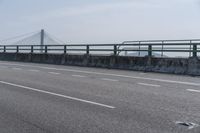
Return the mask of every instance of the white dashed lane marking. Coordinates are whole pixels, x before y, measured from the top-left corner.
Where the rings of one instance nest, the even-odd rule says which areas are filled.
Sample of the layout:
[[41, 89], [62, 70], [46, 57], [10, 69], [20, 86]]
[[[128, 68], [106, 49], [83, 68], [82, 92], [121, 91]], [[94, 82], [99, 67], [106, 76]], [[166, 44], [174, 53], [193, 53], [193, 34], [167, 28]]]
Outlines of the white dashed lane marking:
[[34, 72], [39, 72], [39, 70], [37, 70], [31, 69], [33, 70], [29, 70], [27, 71]]
[[151, 77], [152, 78], [143, 77], [135, 76], [123, 75], [119, 74], [107, 73], [98, 72], [88, 71], [79, 70], [71, 69], [55, 68], [51, 67], [38, 66], [28, 65], [23, 65], [15, 63], [4, 63], [0, 62], [0, 64], [6, 65], [10, 65], [14, 66], [12, 65], [18, 66], [39, 68], [49, 70], [65, 71], [72, 72], [80, 73], [91, 74], [100, 75], [109, 76], [120, 77], [124, 78], [137, 79], [144, 80], [155, 81], [169, 83], [173, 83], [185, 85], [198, 86], [199, 88], [200, 84], [200, 83], [191, 82], [183, 81], [174, 80], [166, 79], [155, 78]]
[[20, 68], [11, 68], [14, 70], [23, 70]]
[[47, 72], [50, 74], [59, 75], [61, 73], [51, 72]]
[[76, 77], [83, 78], [87, 76], [79, 75], [73, 75], [71, 76]]
[[145, 75], [147, 73], [138, 73], [141, 75]]
[[116, 82], [119, 81], [115, 79], [103, 78], [100, 80], [109, 81]]
[[187, 91], [200, 93], [200, 90], [191, 89], [187, 89]]
[[162, 87], [159, 85], [151, 84], [143, 83], [137, 83], [140, 85], [153, 87]]

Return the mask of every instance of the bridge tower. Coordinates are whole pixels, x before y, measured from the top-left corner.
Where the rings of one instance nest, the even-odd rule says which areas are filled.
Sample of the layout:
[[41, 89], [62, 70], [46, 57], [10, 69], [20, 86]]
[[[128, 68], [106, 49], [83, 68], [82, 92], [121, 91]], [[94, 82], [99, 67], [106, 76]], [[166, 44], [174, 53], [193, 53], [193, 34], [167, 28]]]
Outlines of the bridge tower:
[[44, 45], [44, 33], [45, 35], [44, 29], [42, 29], [40, 35], [41, 33], [40, 38], [41, 36], [40, 41], [40, 49], [41, 53], [43, 53]]

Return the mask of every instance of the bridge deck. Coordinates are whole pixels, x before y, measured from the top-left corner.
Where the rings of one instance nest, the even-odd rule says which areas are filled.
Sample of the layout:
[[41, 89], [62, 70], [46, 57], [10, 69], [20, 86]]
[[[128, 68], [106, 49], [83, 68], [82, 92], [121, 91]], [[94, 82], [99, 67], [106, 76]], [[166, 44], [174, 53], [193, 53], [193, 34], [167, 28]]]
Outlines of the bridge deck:
[[192, 122], [200, 125], [200, 98], [200, 85], [198, 77], [181, 76], [127, 71], [112, 70], [92, 68], [74, 67], [51, 65], [26, 63], [8, 62], [0, 62], [0, 132], [17, 132], [21, 133], [34, 132], [77, 132], [93, 133], [112, 132], [116, 133], [147, 132], [177, 133], [178, 132], [200, 132], [199, 126], [185, 126], [177, 125], [176, 122]]

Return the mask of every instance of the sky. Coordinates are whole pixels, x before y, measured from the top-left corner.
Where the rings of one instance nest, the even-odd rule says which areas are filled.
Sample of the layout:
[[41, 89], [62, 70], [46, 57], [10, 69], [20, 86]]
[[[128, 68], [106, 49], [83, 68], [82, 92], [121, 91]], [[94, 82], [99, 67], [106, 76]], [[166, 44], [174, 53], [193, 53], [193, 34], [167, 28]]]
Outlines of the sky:
[[40, 29], [44, 29], [61, 40], [67, 43], [119, 43], [128, 40], [175, 39], [200, 39], [200, 0], [0, 0], [0, 15], [1, 19], [0, 32], [0, 40], [2, 40], [14, 36], [35, 31], [39, 31]]

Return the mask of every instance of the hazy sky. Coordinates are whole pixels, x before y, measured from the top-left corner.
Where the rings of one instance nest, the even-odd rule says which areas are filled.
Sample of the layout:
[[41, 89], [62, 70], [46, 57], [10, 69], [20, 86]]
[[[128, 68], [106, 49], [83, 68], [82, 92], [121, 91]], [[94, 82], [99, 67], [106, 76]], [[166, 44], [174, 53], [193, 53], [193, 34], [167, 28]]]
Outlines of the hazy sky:
[[73, 43], [110, 43], [121, 42], [125, 40], [135, 40], [158, 39], [181, 39], [200, 38], [200, 0], [0, 0], [0, 15], [1, 19], [0, 32], [0, 40], [6, 38], [18, 35], [25, 33], [39, 30], [43, 28], [58, 38], [66, 42]]

